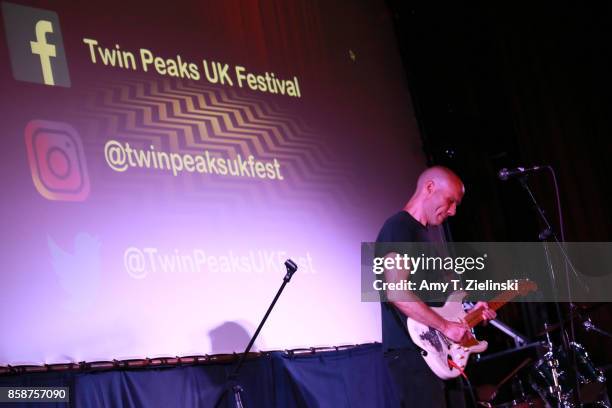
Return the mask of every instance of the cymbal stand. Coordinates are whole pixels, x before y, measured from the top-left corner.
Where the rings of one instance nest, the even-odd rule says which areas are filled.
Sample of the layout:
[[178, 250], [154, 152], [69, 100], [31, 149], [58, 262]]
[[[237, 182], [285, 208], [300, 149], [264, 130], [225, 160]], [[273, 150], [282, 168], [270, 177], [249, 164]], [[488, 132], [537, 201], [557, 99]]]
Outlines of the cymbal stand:
[[573, 408], [574, 406], [568, 399], [569, 396], [563, 393], [559, 380], [560, 375], [559, 370], [559, 361], [555, 358], [554, 351], [554, 345], [552, 342], [548, 329], [548, 323], [545, 323], [546, 335], [546, 346], [548, 350], [544, 355], [544, 359], [549, 367], [550, 367], [553, 381], [553, 385], [549, 387], [549, 393], [556, 395], [558, 408]]
[[583, 326], [586, 330], [587, 331], [593, 331], [609, 338], [612, 338], [612, 334], [608, 332], [601, 329], [593, 324], [590, 317], [583, 322]]

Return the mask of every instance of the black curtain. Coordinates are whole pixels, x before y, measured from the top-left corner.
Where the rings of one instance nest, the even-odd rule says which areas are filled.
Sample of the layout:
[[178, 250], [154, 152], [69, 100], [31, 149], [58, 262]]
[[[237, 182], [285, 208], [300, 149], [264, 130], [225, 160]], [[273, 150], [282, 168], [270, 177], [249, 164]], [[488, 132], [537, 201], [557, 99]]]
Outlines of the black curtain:
[[[455, 240], [537, 240], [538, 227], [526, 197], [515, 183], [497, 181], [496, 174], [501, 167], [550, 163], [558, 173], [567, 241], [609, 241], [612, 237], [612, 218], [608, 209], [612, 206], [612, 185], [608, 179], [612, 173], [612, 123], [609, 113], [612, 107], [612, 90], [610, 78], [612, 71], [612, 50], [608, 28], [611, 15], [608, 3], [536, 4], [525, 5], [490, 3], [464, 5], [409, 1], [389, 1], [395, 17], [399, 42], [410, 83], [429, 163], [445, 164], [456, 169], [466, 181], [467, 192], [460, 216], [451, 221]], [[537, 193], [554, 221], [558, 219], [551, 180], [543, 173], [530, 177]]]
[[[446, 165], [456, 170], [465, 181], [466, 194], [456, 216], [448, 222], [454, 241], [537, 241], [542, 226], [524, 191], [516, 180], [501, 181], [496, 177], [499, 168], [548, 164], [554, 168], [558, 177], [566, 241], [610, 241], [612, 237], [612, 184], [609, 179], [612, 174], [612, 80], [612, 47], [609, 27], [612, 16], [609, 2], [538, 3], [458, 2], [453, 3], [406, 0], [387, 0], [394, 17], [397, 35], [429, 163]], [[541, 339], [542, 319], [555, 319], [555, 312], [551, 305], [513, 305], [506, 306], [499, 314], [503, 320], [525, 333]], [[559, 235], [561, 231], [552, 180], [547, 172], [539, 172], [529, 177], [529, 182]], [[612, 341], [578, 329], [576, 338], [586, 346], [597, 365], [604, 366], [612, 362]], [[611, 304], [581, 304], [595, 323], [607, 330], [612, 329]], [[501, 350], [511, 345], [506, 337], [489, 328], [482, 331], [494, 350]], [[512, 368], [509, 362], [492, 368], [502, 373]], [[568, 313], [567, 305], [562, 305], [563, 313]]]

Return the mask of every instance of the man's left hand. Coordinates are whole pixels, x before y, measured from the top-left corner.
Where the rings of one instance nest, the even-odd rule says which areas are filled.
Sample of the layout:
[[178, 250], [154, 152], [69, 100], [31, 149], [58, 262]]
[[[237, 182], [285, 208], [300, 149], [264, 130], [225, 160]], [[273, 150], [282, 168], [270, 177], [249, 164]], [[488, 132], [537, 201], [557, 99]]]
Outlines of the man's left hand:
[[474, 305], [475, 309], [481, 309], [482, 317], [484, 321], [485, 325], [489, 320], [491, 320], [495, 319], [497, 315], [495, 311], [489, 307], [488, 303], [483, 301], [478, 301], [475, 306]]

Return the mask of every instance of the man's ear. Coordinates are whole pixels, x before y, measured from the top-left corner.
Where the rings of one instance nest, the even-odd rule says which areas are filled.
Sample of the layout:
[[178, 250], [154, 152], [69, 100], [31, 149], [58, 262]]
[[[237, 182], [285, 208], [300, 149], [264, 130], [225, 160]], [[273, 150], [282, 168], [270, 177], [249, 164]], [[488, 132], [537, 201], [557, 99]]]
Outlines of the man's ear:
[[435, 188], [435, 182], [432, 180], [428, 180], [425, 185], [425, 188], [428, 194], [430, 194], [434, 192]]

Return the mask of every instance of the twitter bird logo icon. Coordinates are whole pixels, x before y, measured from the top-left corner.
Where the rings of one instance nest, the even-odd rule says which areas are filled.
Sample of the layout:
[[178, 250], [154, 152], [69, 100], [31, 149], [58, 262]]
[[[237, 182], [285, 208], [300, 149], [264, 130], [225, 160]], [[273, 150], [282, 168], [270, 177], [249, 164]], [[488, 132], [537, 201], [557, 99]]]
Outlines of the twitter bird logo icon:
[[100, 281], [101, 261], [100, 251], [101, 243], [98, 238], [86, 233], [78, 233], [74, 239], [74, 251], [70, 252], [63, 249], [48, 235], [48, 245], [51, 257], [51, 262], [54, 272], [58, 276], [60, 284], [66, 294], [65, 305], [68, 309], [75, 311], [82, 311], [88, 309], [96, 299]]

